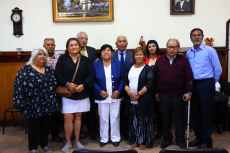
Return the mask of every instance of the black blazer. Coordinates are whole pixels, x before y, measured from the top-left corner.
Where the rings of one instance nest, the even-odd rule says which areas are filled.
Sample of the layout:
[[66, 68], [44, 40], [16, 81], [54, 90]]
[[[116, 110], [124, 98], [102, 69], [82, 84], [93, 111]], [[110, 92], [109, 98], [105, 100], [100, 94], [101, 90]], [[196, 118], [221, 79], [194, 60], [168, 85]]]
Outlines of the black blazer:
[[[153, 87], [154, 75], [151, 67], [147, 65], [145, 65], [141, 72], [139, 76], [138, 85], [138, 91], [140, 91], [144, 86], [146, 87], [148, 91], [138, 99], [138, 104], [139, 112], [141, 117], [149, 116], [153, 114]], [[124, 87], [129, 85], [128, 75], [130, 70], [133, 65], [133, 64], [129, 66], [126, 72], [124, 79]], [[131, 100], [129, 96], [127, 95], [128, 96], [126, 102], [126, 115], [129, 116], [130, 106], [130, 100]]]
[[190, 3], [189, 2], [185, 0], [183, 5], [181, 9], [180, 2], [180, 1], [176, 3], [175, 8], [175, 10], [181, 10], [190, 11], [191, 9]]
[[[69, 99], [79, 100], [82, 99], [89, 97], [89, 89], [93, 87], [94, 81], [94, 72], [92, 64], [87, 57], [83, 56], [81, 56], [81, 58], [78, 70], [75, 78], [73, 82], [74, 83], [77, 85], [83, 84], [84, 85], [84, 89], [82, 92], [78, 93], [74, 93], [73, 96], [69, 97]], [[69, 55], [70, 54], [65, 54], [60, 56], [56, 65], [55, 72], [55, 74], [57, 81], [58, 86], [65, 86], [67, 82], [71, 82], [77, 65], [78, 59], [76, 63], [74, 63], [72, 59]]]
[[97, 59], [96, 50], [95, 48], [88, 46], [86, 46], [86, 49], [88, 54], [88, 58], [91, 63], [92, 63]]

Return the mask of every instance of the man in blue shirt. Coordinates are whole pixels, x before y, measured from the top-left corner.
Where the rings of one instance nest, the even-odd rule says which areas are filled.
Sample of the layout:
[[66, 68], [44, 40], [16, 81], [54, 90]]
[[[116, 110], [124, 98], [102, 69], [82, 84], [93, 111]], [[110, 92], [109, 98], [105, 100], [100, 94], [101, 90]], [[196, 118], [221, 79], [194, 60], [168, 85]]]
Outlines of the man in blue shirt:
[[190, 63], [193, 72], [194, 80], [194, 86], [191, 101], [192, 112], [191, 116], [194, 127], [194, 131], [196, 136], [195, 140], [189, 143], [189, 147], [199, 146], [198, 149], [203, 148], [212, 148], [212, 140], [211, 136], [212, 130], [212, 107], [213, 99], [215, 95], [215, 83], [219, 80], [222, 70], [218, 56], [216, 51], [214, 48], [207, 46], [202, 43], [203, 39], [203, 32], [200, 28], [196, 28], [191, 31], [190, 36], [191, 40], [194, 45], [191, 49], [187, 51], [186, 57], [187, 57]]

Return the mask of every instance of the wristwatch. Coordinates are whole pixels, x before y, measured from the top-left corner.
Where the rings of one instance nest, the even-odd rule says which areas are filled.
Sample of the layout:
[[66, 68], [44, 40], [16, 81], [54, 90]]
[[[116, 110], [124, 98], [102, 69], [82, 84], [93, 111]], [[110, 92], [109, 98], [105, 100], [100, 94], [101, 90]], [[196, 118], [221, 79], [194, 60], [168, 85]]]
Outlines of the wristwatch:
[[189, 94], [191, 97], [192, 95], [192, 93], [190, 92], [186, 93]]

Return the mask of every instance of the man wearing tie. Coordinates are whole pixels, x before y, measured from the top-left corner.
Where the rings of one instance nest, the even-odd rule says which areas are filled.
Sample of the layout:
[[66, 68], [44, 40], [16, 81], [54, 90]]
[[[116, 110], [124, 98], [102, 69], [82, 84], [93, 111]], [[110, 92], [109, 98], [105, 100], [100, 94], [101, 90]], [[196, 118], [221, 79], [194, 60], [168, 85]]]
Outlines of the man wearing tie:
[[175, 7], [175, 11], [190, 11], [191, 9], [190, 4], [191, 3], [186, 0], [180, 0], [180, 1], [176, 3]]
[[[132, 63], [131, 58], [132, 60], [132, 55], [133, 53], [127, 50], [126, 50], [128, 43], [128, 41], [126, 37], [122, 35], [120, 36], [118, 36], [116, 41], [115, 43], [118, 49], [114, 52], [113, 51], [113, 56], [112, 58], [120, 61], [122, 65], [124, 70], [124, 75], [125, 73], [127, 68], [130, 63]], [[126, 115], [125, 117], [125, 99], [122, 103], [121, 101], [121, 133], [127, 141], [129, 138], [129, 134], [128, 136], [129, 131], [129, 127], [128, 122], [129, 124], [129, 119]], [[124, 92], [123, 91], [122, 97], [124, 98], [126, 97], [126, 93]]]
[[[77, 34], [77, 39], [79, 40], [80, 46], [81, 47], [80, 50], [81, 55], [88, 57], [89, 61], [92, 63], [97, 60], [98, 60], [96, 53], [96, 52], [95, 48], [88, 46], [87, 47], [88, 38], [87, 34], [84, 32], [82, 31]], [[92, 140], [96, 140], [97, 139], [96, 134], [96, 116], [95, 109], [96, 109], [93, 97], [93, 90], [91, 90], [90, 93], [90, 110], [91, 111], [87, 112], [87, 128], [89, 132], [89, 135]]]

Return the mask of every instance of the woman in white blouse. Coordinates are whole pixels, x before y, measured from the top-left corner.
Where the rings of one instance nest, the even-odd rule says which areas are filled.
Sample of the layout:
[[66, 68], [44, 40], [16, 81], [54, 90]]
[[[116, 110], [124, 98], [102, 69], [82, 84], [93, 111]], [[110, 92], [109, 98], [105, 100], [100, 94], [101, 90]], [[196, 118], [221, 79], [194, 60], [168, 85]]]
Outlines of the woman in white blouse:
[[120, 140], [120, 109], [121, 93], [123, 90], [123, 78], [124, 76], [122, 67], [120, 61], [113, 59], [112, 58], [112, 50], [113, 52], [112, 46], [106, 44], [102, 46], [100, 50], [101, 54], [101, 59], [93, 63], [93, 67], [95, 72], [94, 93], [95, 102], [98, 103], [98, 110], [100, 118], [100, 146], [102, 147], [106, 145], [108, 143], [109, 139], [109, 122], [110, 124], [110, 137], [112, 142], [115, 147], [119, 146]]
[[132, 59], [135, 63], [128, 68], [125, 74], [124, 83], [124, 88], [127, 93], [129, 97], [126, 105], [126, 115], [129, 115], [129, 142], [132, 148], [134, 148], [140, 145], [140, 149], [144, 149], [147, 147], [153, 147], [153, 135], [152, 131], [153, 125], [152, 119], [153, 111], [153, 82], [154, 76], [151, 66], [144, 64], [147, 56], [145, 50], [141, 47], [139, 47], [134, 50]]

